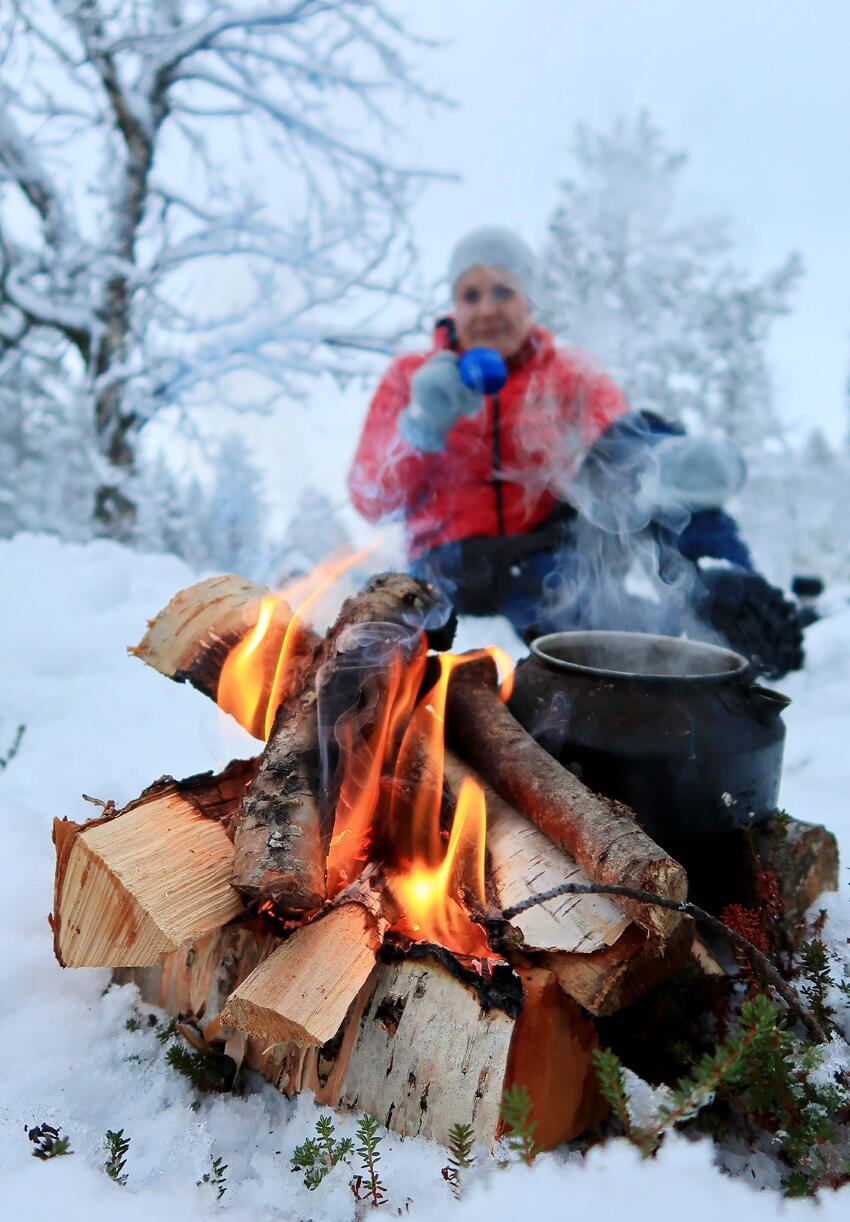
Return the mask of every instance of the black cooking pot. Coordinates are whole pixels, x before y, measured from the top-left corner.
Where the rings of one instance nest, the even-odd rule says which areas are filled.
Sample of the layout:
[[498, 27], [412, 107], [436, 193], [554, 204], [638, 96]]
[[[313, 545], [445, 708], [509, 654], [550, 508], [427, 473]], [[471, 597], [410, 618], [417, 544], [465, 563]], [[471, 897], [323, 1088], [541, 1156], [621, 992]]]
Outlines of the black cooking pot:
[[735, 832], [767, 819], [776, 807], [785, 731], [781, 713], [789, 699], [754, 683], [748, 660], [731, 650], [687, 640], [639, 633], [604, 631], [575, 631], [542, 636], [531, 643], [531, 656], [518, 665], [510, 709], [541, 745], [594, 790], [628, 804], [651, 836], [661, 843]]

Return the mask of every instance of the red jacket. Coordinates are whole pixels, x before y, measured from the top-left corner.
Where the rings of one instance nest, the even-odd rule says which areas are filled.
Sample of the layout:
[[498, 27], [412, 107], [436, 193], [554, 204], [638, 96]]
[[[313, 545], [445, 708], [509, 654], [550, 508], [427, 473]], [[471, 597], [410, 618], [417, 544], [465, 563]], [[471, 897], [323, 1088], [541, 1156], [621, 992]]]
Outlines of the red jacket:
[[410, 400], [412, 375], [437, 351], [449, 346], [447, 326], [438, 324], [431, 352], [396, 358], [374, 395], [349, 477], [349, 486], [354, 506], [370, 521], [404, 517], [411, 558], [439, 544], [475, 536], [515, 535], [529, 531], [548, 515], [591, 444], [615, 419], [629, 410], [623, 395], [609, 378], [595, 370], [581, 353], [555, 350], [551, 334], [535, 326], [522, 348], [508, 363], [508, 380], [498, 396], [486, 396], [479, 414], [457, 419], [440, 454], [423, 453], [409, 446], [398, 434], [396, 420]]

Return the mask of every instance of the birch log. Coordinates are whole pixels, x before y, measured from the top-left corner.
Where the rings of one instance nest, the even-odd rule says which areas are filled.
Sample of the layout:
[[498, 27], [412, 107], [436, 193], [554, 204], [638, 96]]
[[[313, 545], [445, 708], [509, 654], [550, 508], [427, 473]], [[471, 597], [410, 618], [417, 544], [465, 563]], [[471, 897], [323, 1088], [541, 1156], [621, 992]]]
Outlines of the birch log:
[[[491, 875], [500, 908], [505, 909], [535, 893], [545, 891], [565, 882], [590, 882], [585, 872], [533, 824], [510, 805], [473, 769], [448, 750], [445, 759], [445, 774], [453, 790], [457, 793], [465, 776], [472, 776], [484, 791], [487, 815], [487, 841]], [[614, 943], [632, 922], [608, 897], [594, 895], [566, 895], [533, 907], [513, 919], [510, 924], [521, 931], [525, 948], [587, 954]]]
[[[498, 696], [495, 665], [487, 658], [459, 666], [450, 683], [447, 718], [449, 738], [460, 754], [482, 773], [504, 799], [527, 816], [548, 838], [582, 867], [593, 882], [627, 886], [677, 900], [687, 898], [687, 880], [684, 870], [645, 834], [628, 808], [592, 793], [537, 744], [518, 723]], [[620, 898], [619, 906], [662, 943], [680, 923], [679, 914]]]
[[360, 593], [346, 600], [334, 625], [297, 675], [297, 681], [280, 706], [236, 835], [232, 882], [248, 899], [271, 899], [288, 910], [303, 911], [319, 908], [325, 897], [325, 855], [331, 827], [322, 825], [319, 800], [320, 782], [320, 749], [316, 684], [321, 670], [326, 691], [332, 691], [334, 670], [344, 661], [346, 639], [356, 627], [370, 624], [395, 626], [413, 637], [438, 641], [447, 630], [436, 595], [427, 585], [403, 574], [386, 574], [371, 579]]

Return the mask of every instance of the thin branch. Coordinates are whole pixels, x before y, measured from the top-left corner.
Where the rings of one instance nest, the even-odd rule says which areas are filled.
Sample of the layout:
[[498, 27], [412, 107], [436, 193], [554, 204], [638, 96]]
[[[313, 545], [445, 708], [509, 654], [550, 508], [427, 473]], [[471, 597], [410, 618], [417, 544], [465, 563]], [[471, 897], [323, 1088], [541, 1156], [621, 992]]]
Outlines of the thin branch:
[[531, 896], [503, 911], [502, 918], [509, 920], [534, 906], [566, 894], [598, 894], [618, 896], [679, 912], [701, 922], [723, 936], [745, 954], [755, 969], [765, 977], [784, 1001], [789, 1010], [807, 1029], [816, 1043], [826, 1043], [829, 1039], [815, 1016], [805, 1008], [797, 991], [784, 979], [770, 959], [749, 941], [716, 917], [688, 901], [677, 901], [632, 888], [612, 885], [566, 883], [545, 892]]
[[242, 88], [234, 81], [230, 81], [210, 71], [186, 70], [175, 73], [174, 82], [194, 80], [202, 82], [239, 98], [262, 111], [282, 127], [298, 135], [325, 155], [329, 161], [336, 161], [334, 154], [362, 164], [382, 175], [389, 174], [412, 179], [445, 181], [454, 177], [440, 172], [395, 166], [367, 150], [334, 136], [286, 110], [258, 91]]

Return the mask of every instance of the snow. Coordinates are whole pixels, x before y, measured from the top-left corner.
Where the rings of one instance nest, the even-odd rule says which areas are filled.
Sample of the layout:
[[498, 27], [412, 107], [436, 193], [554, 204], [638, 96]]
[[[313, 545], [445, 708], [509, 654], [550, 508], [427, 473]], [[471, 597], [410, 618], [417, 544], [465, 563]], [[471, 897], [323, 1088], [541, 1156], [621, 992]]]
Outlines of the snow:
[[[185, 1079], [169, 1068], [133, 986], [110, 987], [106, 970], [61, 970], [55, 962], [46, 915], [52, 905], [53, 851], [49, 835], [54, 815], [81, 821], [95, 813], [80, 794], [124, 803], [162, 772], [184, 777], [251, 751], [250, 739], [221, 725], [216, 708], [191, 690], [168, 682], [126, 655], [150, 617], [195, 576], [174, 557], [141, 555], [104, 541], [75, 546], [44, 536], [21, 535], [0, 543], [0, 638], [5, 644], [0, 715], [0, 758], [6, 754], [20, 724], [26, 726], [18, 752], [0, 772], [0, 814], [6, 863], [0, 945], [0, 1045], [4, 1050], [4, 1087], [0, 1101], [0, 1170], [4, 1219], [94, 1221], [162, 1216], [201, 1220], [219, 1213], [236, 1220], [309, 1219], [342, 1222], [355, 1214], [346, 1168], [339, 1165], [313, 1193], [289, 1169], [292, 1150], [312, 1131], [318, 1111], [310, 1097], [288, 1100], [252, 1076], [245, 1094], [197, 1097]], [[434, 1144], [385, 1135], [380, 1170], [390, 1198], [386, 1216], [400, 1212], [423, 1222], [450, 1217], [460, 1222], [511, 1222], [519, 1216], [625, 1215], [697, 1222], [727, 1216], [839, 1219], [850, 1203], [850, 1186], [810, 1201], [786, 1200], [719, 1171], [711, 1142], [671, 1135], [654, 1160], [644, 1161], [625, 1140], [610, 1141], [582, 1158], [569, 1150], [541, 1156], [530, 1170], [518, 1164], [502, 1171], [487, 1159], [472, 1176], [464, 1200], [455, 1204], [440, 1173], [446, 1154]], [[782, 685], [795, 700], [789, 710], [784, 805], [796, 817], [825, 822], [840, 836], [844, 861], [850, 854], [850, 756], [845, 746], [850, 699], [850, 613], [845, 594], [833, 598], [832, 614], [810, 629], [808, 668]], [[33, 1158], [24, 1128], [46, 1121], [71, 1138], [72, 1155], [43, 1162]], [[103, 1173], [105, 1131], [121, 1129], [130, 1140], [124, 1188]], [[828, 900], [836, 942], [850, 936], [846, 889]], [[227, 1163], [225, 1195], [203, 1180], [216, 1157]], [[483, 644], [489, 623], [463, 624], [463, 644]], [[357, 1117], [337, 1117], [338, 1135], [353, 1135]], [[516, 645], [503, 630], [498, 642], [516, 653]]]

